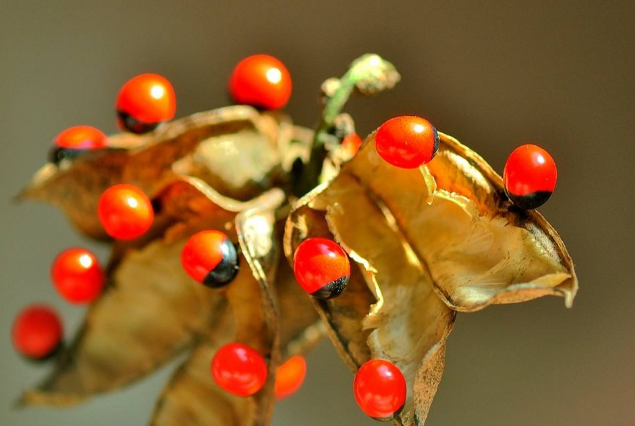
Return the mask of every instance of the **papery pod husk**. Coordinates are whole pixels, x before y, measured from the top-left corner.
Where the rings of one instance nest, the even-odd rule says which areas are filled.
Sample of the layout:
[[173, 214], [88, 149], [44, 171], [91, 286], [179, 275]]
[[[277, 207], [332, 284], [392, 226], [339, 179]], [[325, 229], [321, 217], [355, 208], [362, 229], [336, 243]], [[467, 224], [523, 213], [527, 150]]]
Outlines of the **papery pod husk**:
[[154, 426], [171, 425], [236, 425], [253, 423], [257, 415], [257, 407], [253, 399], [234, 397], [211, 383], [210, 367], [211, 359], [219, 348], [225, 343], [233, 340], [236, 332], [231, 312], [225, 311], [221, 315], [217, 325], [201, 335], [189, 358], [175, 373], [164, 389], [155, 406], [150, 425]]
[[496, 303], [514, 303], [546, 295], [562, 295], [569, 306], [577, 289], [577, 282], [570, 258], [557, 234], [539, 213], [521, 211], [511, 206], [502, 192], [501, 179], [482, 158], [455, 140], [442, 134], [438, 155], [428, 166], [417, 169], [402, 169], [394, 167], [382, 160], [376, 152], [373, 133], [366, 141], [356, 157], [342, 166], [337, 175], [298, 201], [289, 216], [285, 237], [285, 252], [290, 262], [297, 246], [307, 237], [320, 236], [336, 240], [347, 252], [352, 261], [352, 273], [348, 288], [337, 299], [313, 302], [327, 325], [329, 336], [347, 365], [354, 371], [371, 357], [389, 359], [403, 371], [408, 385], [408, 399], [405, 407], [394, 423], [423, 425], [443, 372], [446, 340], [454, 324], [455, 311], [474, 311]]
[[[210, 360], [221, 345], [235, 337], [235, 328], [230, 316], [227, 312], [216, 327], [210, 330], [209, 334], [203, 336], [194, 348], [189, 359], [174, 375], [157, 402], [151, 423], [152, 426], [175, 426], [186, 425], [199, 426], [263, 425], [268, 423], [262, 418], [258, 418], [258, 406], [251, 399], [232, 396], [216, 386], [210, 378]], [[303, 328], [303, 333], [297, 334], [290, 340], [281, 339], [281, 350], [284, 360], [291, 356], [304, 353], [312, 348], [321, 340], [324, 330], [321, 321], [315, 321]], [[285, 320], [281, 314], [282, 328], [293, 323]], [[308, 305], [309, 311], [316, 316], [315, 311]], [[295, 307], [302, 308], [303, 306], [296, 303]]]
[[[66, 405], [78, 403], [98, 393], [115, 390], [149, 374], [185, 350], [193, 346], [190, 357], [177, 372], [158, 401], [151, 424], [160, 425], [202, 424], [245, 425], [267, 424], [273, 408], [275, 372], [281, 357], [278, 345], [281, 332], [284, 358], [311, 349], [323, 335], [323, 329], [307, 297], [296, 285], [285, 259], [280, 254], [280, 233], [275, 212], [284, 201], [282, 190], [274, 189], [248, 202], [225, 198], [198, 178], [182, 178], [162, 189], [153, 203], [163, 206], [154, 224], [163, 231], [150, 230], [160, 237], [115, 245], [109, 273], [112, 278], [104, 294], [89, 310], [85, 324], [68, 351], [63, 354], [51, 375], [37, 388], [24, 393], [21, 403], [29, 405]], [[180, 252], [188, 237], [202, 229], [220, 229], [241, 246], [240, 255], [241, 268], [235, 279], [224, 289], [211, 290], [193, 281], [180, 266]], [[218, 388], [210, 376], [210, 361], [218, 346], [236, 340], [246, 343], [261, 352], [268, 362], [269, 378], [263, 390], [249, 399], [234, 397]], [[285, 317], [280, 325], [278, 302]], [[215, 404], [204, 403], [211, 396]], [[281, 275], [275, 278], [280, 263]]]
[[58, 165], [49, 163], [39, 170], [31, 182], [17, 198], [48, 202], [62, 209], [80, 232], [94, 238], [108, 239], [97, 217], [97, 204], [102, 193], [110, 186], [121, 183], [136, 185], [152, 198], [162, 188], [182, 176], [198, 177], [210, 185], [221, 195], [241, 201], [246, 201], [275, 186], [285, 184], [285, 167], [290, 168], [289, 152], [307, 152], [310, 140], [305, 129], [294, 127], [289, 118], [281, 113], [261, 113], [249, 106], [233, 106], [200, 113], [162, 125], [156, 131], [140, 136], [126, 133], [110, 136], [108, 149], [87, 152], [72, 160], [64, 160]]
[[510, 202], [505, 194], [502, 179], [483, 158], [451, 136], [440, 133], [441, 143], [436, 157], [427, 167], [434, 179], [438, 188], [454, 194], [459, 194], [474, 203], [465, 203], [467, 208], [477, 207], [479, 215], [486, 216], [495, 211], [496, 215], [492, 216], [523, 230], [524, 235], [531, 238], [535, 244], [536, 248], [544, 257], [553, 261], [554, 269], [552, 274], [545, 274], [542, 280], [534, 279], [524, 284], [519, 282], [488, 297], [473, 301], [464, 294], [458, 293], [447, 287], [440, 289], [447, 304], [454, 309], [461, 311], [474, 311], [495, 303], [516, 303], [547, 295], [562, 296], [567, 307], [571, 307], [578, 290], [578, 282], [572, 259], [558, 233], [537, 210], [523, 210], [516, 207]]
[[326, 327], [319, 317], [317, 311], [313, 308], [311, 299], [296, 282], [294, 274], [285, 257], [281, 254], [279, 262], [275, 284], [275, 288], [280, 314], [280, 342], [281, 359], [283, 363], [293, 356], [305, 354], [317, 345], [325, 335]]
[[[233, 339], [235, 335], [235, 327], [230, 315], [227, 312], [218, 325], [200, 338], [189, 359], [174, 375], [157, 402], [151, 423], [152, 426], [171, 426], [190, 425], [194, 426], [237, 425], [263, 425], [268, 424], [263, 414], [269, 415], [251, 399], [232, 396], [216, 386], [210, 377], [210, 361], [215, 353], [222, 344]], [[285, 292], [286, 289], [292, 290], [298, 285], [293, 281], [282, 281], [278, 278], [280, 313], [280, 345], [281, 357], [283, 361], [294, 355], [306, 353], [320, 341], [324, 333], [324, 328], [306, 297], [298, 298], [299, 294]], [[284, 310], [284, 306], [294, 306], [293, 312]], [[302, 330], [293, 334], [292, 330]], [[281, 261], [280, 267], [285, 267]]]
[[113, 259], [107, 268], [108, 280], [106, 289], [98, 301], [90, 307], [84, 324], [68, 351], [61, 355], [51, 376], [36, 390], [27, 391], [24, 396], [25, 403], [63, 405], [76, 403], [96, 393], [114, 390], [146, 375], [167, 362], [189, 345], [196, 334], [217, 320], [216, 310], [223, 302], [222, 292], [214, 292], [196, 283], [183, 271], [180, 261], [182, 247], [188, 236], [201, 229], [221, 229], [237, 242], [233, 222], [237, 211], [249, 205], [224, 198], [196, 179], [178, 180], [163, 189], [155, 200], [155, 204], [164, 205], [157, 217], [149, 234], [160, 234], [154, 239], [117, 243], [113, 247]]
[[[52, 373], [39, 387], [25, 392], [19, 404], [68, 405], [78, 403], [98, 393], [115, 390], [143, 377], [194, 345], [196, 349], [181, 370], [189, 371], [200, 359], [200, 354], [223, 343], [219, 323], [232, 323], [233, 340], [243, 341], [261, 352], [268, 359], [269, 379], [264, 389], [254, 397], [241, 399], [234, 414], [237, 425], [266, 424], [273, 408], [273, 383], [280, 356], [278, 349], [278, 329], [295, 332], [285, 338], [284, 357], [307, 350], [321, 338], [323, 330], [314, 311], [305, 309], [308, 314], [290, 316], [288, 307], [309, 303], [304, 294], [293, 292], [284, 295], [286, 313], [293, 321], [279, 326], [276, 303], [269, 282], [274, 280], [279, 258], [279, 232], [262, 235], [262, 229], [249, 229], [247, 241], [239, 229], [252, 226], [247, 212], [266, 211], [268, 221], [275, 221], [274, 211], [284, 202], [284, 193], [277, 188], [256, 198], [248, 199], [275, 185], [287, 185], [281, 174], [289, 170], [296, 155], [307, 159], [312, 134], [309, 130], [294, 126], [288, 116], [275, 112], [259, 112], [248, 106], [237, 106], [201, 113], [164, 125], [154, 132], [141, 136], [122, 134], [109, 137], [109, 149], [85, 153], [75, 159], [44, 166], [20, 197], [38, 199], [61, 207], [80, 231], [92, 237], [103, 238], [104, 234], [96, 214], [99, 195], [110, 186], [119, 183], [130, 183], [138, 186], [152, 197], [156, 215], [152, 228], [137, 240], [115, 242], [107, 271], [108, 277], [107, 291], [89, 310], [85, 323], [69, 348], [60, 356]], [[218, 291], [205, 288], [185, 274], [180, 264], [180, 253], [187, 238], [197, 231], [210, 228], [222, 230], [242, 247], [240, 272], [230, 286]], [[153, 421], [165, 425], [172, 412], [161, 402]], [[222, 419], [222, 413], [212, 414], [209, 406], [198, 416]], [[187, 386], [173, 386], [175, 395], [180, 391], [192, 392]], [[250, 256], [248, 250], [259, 247], [259, 258]], [[165, 390], [161, 401], [172, 398], [172, 391]], [[215, 387], [207, 369], [207, 387]], [[216, 388], [220, 398], [232, 397]], [[271, 244], [263, 246], [261, 242], [273, 239]]]
[[[179, 369], [165, 389], [157, 404], [151, 425], [156, 426], [198, 425], [202, 426], [225, 425], [236, 426], [268, 424], [273, 406], [273, 386], [278, 359], [278, 351], [268, 351], [269, 344], [276, 348], [279, 340], [283, 360], [313, 347], [322, 337], [323, 329], [305, 294], [299, 289], [283, 257], [277, 255], [279, 250], [274, 211], [258, 207], [239, 214], [236, 220], [238, 233], [241, 237], [241, 247], [255, 279], [259, 282], [261, 290], [272, 290], [275, 282], [277, 297], [269, 298], [274, 294], [269, 291], [261, 291], [263, 311], [259, 312], [252, 307], [258, 303], [255, 292], [243, 286], [230, 289], [232, 296], [228, 295], [234, 314], [234, 321], [227, 317], [218, 328], [203, 336], [188, 362]], [[210, 378], [210, 361], [219, 346], [233, 334], [238, 341], [245, 342], [258, 349], [267, 357], [269, 366], [267, 383], [264, 388], [251, 398], [235, 397], [221, 390]], [[271, 330], [280, 323], [280, 333], [273, 336]], [[259, 346], [255, 336], [259, 336], [264, 346]], [[274, 321], [276, 312], [279, 322]], [[235, 333], [232, 326], [238, 326]]]
[[[225, 289], [232, 315], [223, 321], [218, 328], [201, 336], [201, 341], [193, 351], [191, 357], [174, 376], [159, 399], [151, 425], [231, 425], [242, 426], [268, 423], [274, 404], [273, 389], [276, 369], [279, 363], [278, 311], [270, 284], [274, 280], [279, 256], [275, 231], [275, 210], [285, 200], [282, 191], [275, 189], [262, 195], [257, 205], [238, 214], [234, 220], [236, 236], [240, 245], [240, 260], [242, 264], [238, 274]], [[210, 374], [210, 362], [216, 350], [222, 345], [235, 340], [253, 347], [267, 360], [268, 378], [262, 390], [252, 396], [244, 398], [236, 397], [225, 392], [213, 383]]]

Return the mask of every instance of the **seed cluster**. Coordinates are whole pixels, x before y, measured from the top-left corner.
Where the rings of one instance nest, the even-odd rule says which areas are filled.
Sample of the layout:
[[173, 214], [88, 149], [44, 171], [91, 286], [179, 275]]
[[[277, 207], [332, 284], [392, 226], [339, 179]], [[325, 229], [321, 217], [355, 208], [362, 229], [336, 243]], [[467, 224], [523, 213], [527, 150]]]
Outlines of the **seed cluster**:
[[[175, 116], [177, 95], [168, 79], [156, 74], [141, 74], [123, 84], [116, 101], [117, 123], [122, 130], [138, 134], [149, 132]], [[336, 241], [313, 236], [300, 243], [293, 257], [293, 270], [299, 286], [314, 298], [330, 299], [340, 296], [345, 291], [351, 276], [351, 263], [346, 252]], [[407, 169], [419, 168], [434, 160], [439, 148], [439, 133], [429, 121], [417, 116], [400, 116], [389, 119], [380, 126], [375, 136], [375, 148], [380, 157], [392, 166]], [[240, 62], [232, 72], [228, 87], [234, 102], [272, 110], [283, 108], [289, 100], [292, 87], [289, 71], [278, 59], [268, 55], [253, 55]], [[511, 202], [521, 209], [533, 209], [543, 204], [553, 192], [556, 184], [557, 172], [554, 160], [545, 150], [535, 145], [527, 144], [515, 149], [507, 160], [504, 171], [504, 189]], [[221, 289], [230, 284], [238, 274], [240, 255], [235, 245], [225, 233], [211, 229], [196, 233], [185, 243], [181, 256], [182, 269], [194, 280], [212, 289]], [[355, 377], [353, 388], [356, 400], [363, 412], [375, 419], [385, 421], [394, 418], [405, 405], [407, 391], [404, 376], [397, 366], [384, 359], [371, 359], [360, 367]], [[153, 225], [155, 214], [151, 201], [141, 188], [126, 183], [121, 183], [108, 188], [100, 197], [97, 214], [106, 234], [117, 240], [131, 240], [143, 236]], [[240, 342], [231, 342], [221, 347], [211, 359], [211, 376], [219, 387], [232, 394], [243, 397], [253, 395], [261, 390], [267, 379], [267, 360], [255, 349]], [[70, 248], [58, 255], [51, 268], [51, 279], [59, 295], [69, 303], [84, 304], [95, 302], [105, 286], [105, 274], [96, 256], [85, 248]], [[15, 320], [12, 333], [14, 346], [20, 354], [33, 359], [43, 359], [53, 354], [62, 342], [63, 327], [58, 315], [49, 307], [34, 304], [23, 310]], [[49, 157], [51, 162], [59, 167], [87, 152], [109, 148], [108, 138], [99, 129], [84, 125], [67, 128], [55, 138]], [[303, 357], [292, 357], [278, 368], [275, 385], [276, 398], [285, 398], [298, 390], [304, 380], [307, 368]], [[341, 146], [348, 158], [354, 157], [364, 143], [358, 134], [351, 132], [343, 137]]]

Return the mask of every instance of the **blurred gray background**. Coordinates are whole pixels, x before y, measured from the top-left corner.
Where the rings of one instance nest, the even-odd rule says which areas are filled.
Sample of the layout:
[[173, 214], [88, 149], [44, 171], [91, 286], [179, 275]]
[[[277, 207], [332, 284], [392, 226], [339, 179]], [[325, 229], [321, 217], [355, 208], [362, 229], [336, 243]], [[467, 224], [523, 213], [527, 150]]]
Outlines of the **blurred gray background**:
[[[581, 290], [573, 309], [566, 310], [561, 299], [550, 298], [519, 305], [493, 307], [479, 313], [461, 315], [448, 344], [447, 368], [429, 419], [430, 426], [635, 425], [635, 335], [633, 331], [635, 287], [632, 277], [634, 246], [633, 218], [635, 93], [635, 2], [574, 0], [486, 1], [229, 1], [34, 1], [0, 0], [0, 232], [0, 425], [5, 426], [42, 425], [141, 426], [148, 420], [155, 397], [174, 365], [125, 391], [96, 399], [76, 409], [12, 411], [9, 406], [20, 390], [43, 376], [47, 368], [26, 364], [12, 350], [9, 337], [12, 318], [23, 305], [36, 301], [49, 301], [62, 312], [69, 331], [77, 328], [84, 309], [65, 305], [56, 295], [48, 279], [48, 266], [57, 252], [70, 245], [87, 244], [105, 260], [106, 249], [80, 240], [57, 210], [40, 204], [13, 205], [9, 200], [44, 161], [51, 140], [60, 130], [75, 124], [92, 124], [110, 133], [115, 131], [113, 104], [119, 85], [140, 72], [157, 72], [168, 77], [177, 89], [179, 116], [226, 105], [226, 80], [234, 64], [248, 54], [266, 52], [283, 59], [292, 73], [295, 91], [287, 109], [301, 125], [314, 125], [318, 112], [315, 94], [323, 78], [342, 74], [353, 57], [373, 50], [395, 63], [404, 78], [394, 91], [373, 99], [354, 100], [350, 107], [362, 135], [389, 117], [405, 113], [423, 115], [479, 152], [500, 172], [508, 153], [520, 143], [532, 141], [543, 144], [557, 160], [560, 176], [555, 195], [542, 211], [561, 234], [578, 268]], [[356, 406], [351, 390], [352, 376], [326, 342], [309, 356], [309, 374], [303, 390], [277, 407], [273, 425], [373, 425]]]

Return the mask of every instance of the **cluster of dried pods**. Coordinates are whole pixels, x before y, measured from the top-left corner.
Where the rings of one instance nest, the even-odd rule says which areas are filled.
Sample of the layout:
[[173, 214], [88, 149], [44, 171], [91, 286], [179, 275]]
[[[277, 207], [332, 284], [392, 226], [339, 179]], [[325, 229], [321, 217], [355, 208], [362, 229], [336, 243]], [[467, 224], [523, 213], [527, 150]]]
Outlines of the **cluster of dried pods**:
[[[123, 87], [117, 100], [118, 123], [126, 132], [109, 137], [87, 125], [60, 133], [47, 163], [20, 196], [48, 202], [61, 208], [80, 232], [95, 239], [114, 241], [106, 269], [87, 249], [65, 250], [54, 262], [51, 278], [61, 296], [72, 303], [91, 303], [83, 326], [70, 345], [59, 353], [53, 373], [40, 385], [23, 393], [21, 404], [71, 405], [144, 377], [186, 350], [190, 355], [162, 392], [150, 422], [155, 426], [268, 425], [275, 401], [297, 390], [307, 368], [301, 356], [327, 334], [345, 363], [355, 372], [354, 393], [361, 408], [368, 416], [400, 425], [423, 425], [443, 372], [446, 342], [457, 312], [474, 312], [492, 304], [521, 302], [547, 295], [562, 295], [569, 307], [578, 289], [572, 262], [556, 231], [533, 209], [545, 201], [555, 188], [556, 170], [550, 154], [534, 145], [524, 145], [510, 155], [503, 179], [478, 155], [419, 116], [391, 118], [362, 143], [349, 116], [341, 112], [350, 94], [374, 94], [393, 87], [400, 77], [392, 65], [375, 54], [359, 57], [341, 79], [328, 79], [322, 87], [323, 118], [316, 132], [296, 126], [281, 111], [291, 94], [291, 80], [285, 66], [271, 56], [255, 55], [238, 64], [229, 82], [230, 93], [239, 105], [197, 114], [170, 123], [177, 107], [173, 88], [163, 77], [148, 74], [136, 77]], [[14, 326], [15, 347], [26, 356], [40, 359], [51, 354], [61, 341], [62, 327], [55, 313], [44, 307], [34, 307], [20, 315]]]

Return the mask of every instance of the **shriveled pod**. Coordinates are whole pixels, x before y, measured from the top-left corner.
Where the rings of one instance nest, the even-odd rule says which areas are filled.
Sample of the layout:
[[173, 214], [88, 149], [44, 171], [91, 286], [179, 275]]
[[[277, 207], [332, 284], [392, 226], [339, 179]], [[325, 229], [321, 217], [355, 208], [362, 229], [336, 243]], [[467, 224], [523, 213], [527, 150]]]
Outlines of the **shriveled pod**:
[[345, 292], [334, 300], [314, 300], [314, 305], [327, 325], [328, 333], [343, 360], [354, 371], [371, 358], [390, 359], [403, 373], [407, 381], [408, 395], [405, 408], [393, 422], [400, 425], [423, 425], [444, 369], [446, 340], [453, 327], [456, 313], [477, 311], [492, 304], [521, 302], [547, 295], [564, 296], [567, 307], [571, 305], [577, 290], [577, 281], [571, 259], [557, 233], [538, 212], [517, 210], [504, 195], [501, 177], [476, 153], [449, 136], [441, 134], [438, 155], [427, 165], [412, 170], [391, 166], [378, 155], [372, 133], [355, 158], [341, 166], [339, 173], [298, 201], [289, 216], [285, 236], [285, 252], [290, 262], [297, 247], [307, 238], [322, 237], [335, 240], [345, 249], [352, 261], [351, 279]]
[[[292, 355], [303, 353], [320, 340], [324, 330], [309, 302], [295, 284], [292, 273], [281, 253], [283, 218], [276, 217], [275, 212], [286, 200], [284, 192], [272, 186], [286, 184], [280, 178], [292, 162], [284, 156], [306, 152], [312, 132], [294, 126], [286, 116], [278, 113], [259, 113], [249, 107], [232, 107], [198, 114], [163, 126], [161, 131], [142, 136], [123, 135], [111, 137], [112, 147], [96, 155], [84, 154], [62, 168], [47, 163], [21, 195], [46, 201], [61, 206], [80, 231], [97, 238], [103, 237], [95, 209], [100, 192], [112, 184], [133, 181], [151, 196], [157, 215], [150, 231], [135, 240], [115, 242], [107, 271], [109, 283], [102, 297], [90, 308], [84, 325], [49, 377], [39, 386], [22, 394], [21, 405], [68, 405], [81, 402], [99, 393], [113, 391], [151, 373], [183, 352], [192, 354], [162, 393], [153, 420], [156, 425], [180, 425], [195, 412], [200, 421], [225, 424], [266, 424], [273, 407], [275, 372], [279, 363]], [[192, 234], [205, 229], [221, 229], [239, 249], [241, 269], [226, 288], [216, 291], [204, 288], [186, 274], [179, 261], [183, 245]], [[266, 357], [269, 377], [262, 391], [250, 398], [237, 398], [220, 390], [209, 377], [209, 360], [224, 338], [246, 342]], [[199, 404], [210, 396], [219, 403], [213, 406]], [[273, 279], [276, 275], [281, 297], [277, 300]], [[182, 397], [195, 390], [202, 400]], [[289, 318], [279, 325], [279, 311]], [[201, 353], [207, 360], [201, 364]]]
[[[190, 357], [177, 372], [160, 397], [153, 419], [154, 425], [177, 425], [194, 416], [203, 424], [261, 424], [269, 418], [274, 402], [273, 387], [276, 369], [282, 359], [307, 350], [321, 338], [323, 331], [316, 314], [295, 284], [285, 258], [280, 255], [281, 223], [276, 220], [275, 212], [285, 199], [282, 191], [275, 188], [247, 202], [226, 199], [198, 178], [182, 178], [160, 190], [154, 200], [164, 206], [157, 220], [162, 226], [151, 241], [116, 243], [109, 269], [110, 285], [96, 304], [90, 308], [84, 326], [49, 377], [37, 388], [26, 391], [22, 398], [23, 404], [66, 405], [78, 403], [96, 394], [115, 390], [151, 373], [182, 352], [190, 352]], [[212, 290], [194, 281], [181, 267], [179, 255], [188, 237], [203, 229], [221, 229], [240, 247], [241, 267], [236, 277], [223, 289]], [[209, 375], [209, 362], [216, 349], [228, 340], [238, 340], [255, 348], [266, 358], [269, 377], [262, 391], [248, 398], [238, 398], [223, 391], [214, 384]]]
[[287, 116], [281, 113], [261, 113], [249, 106], [233, 106], [196, 114], [164, 125], [155, 131], [144, 135], [126, 133], [110, 136], [108, 149], [88, 151], [74, 157], [72, 162], [58, 164], [48, 163], [37, 172], [32, 181], [18, 196], [22, 199], [33, 199], [50, 203], [62, 209], [80, 232], [96, 238], [108, 238], [97, 216], [97, 207], [101, 194], [113, 185], [124, 183], [136, 186], [150, 196], [180, 176], [198, 177], [213, 187], [219, 194], [237, 200], [246, 201], [268, 189], [285, 185], [286, 173], [292, 165], [288, 155], [296, 157], [308, 151], [307, 130], [295, 127]]

